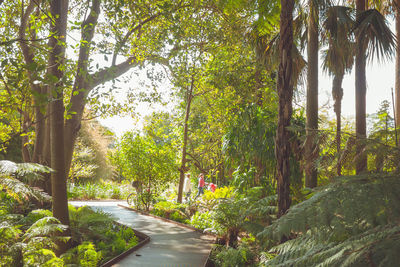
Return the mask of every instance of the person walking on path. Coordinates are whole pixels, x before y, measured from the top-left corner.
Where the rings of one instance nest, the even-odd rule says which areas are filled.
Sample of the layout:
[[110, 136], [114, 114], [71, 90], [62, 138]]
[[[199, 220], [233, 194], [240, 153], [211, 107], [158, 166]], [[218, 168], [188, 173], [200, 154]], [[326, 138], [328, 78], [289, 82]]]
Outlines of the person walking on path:
[[204, 189], [205, 185], [204, 174], [202, 173], [200, 173], [198, 180], [198, 192], [195, 198], [196, 198], [202, 194], [204, 194]]
[[183, 191], [185, 195], [186, 199], [186, 201], [188, 200], [191, 194], [192, 188], [192, 186], [190, 178], [190, 174], [186, 174], [186, 176], [184, 182]]

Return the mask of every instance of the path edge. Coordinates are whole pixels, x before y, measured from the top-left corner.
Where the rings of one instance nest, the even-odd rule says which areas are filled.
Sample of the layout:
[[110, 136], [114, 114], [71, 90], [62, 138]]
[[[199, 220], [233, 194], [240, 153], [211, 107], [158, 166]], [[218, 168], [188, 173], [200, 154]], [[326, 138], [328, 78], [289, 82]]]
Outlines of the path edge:
[[141, 239], [143, 239], [137, 245], [127, 250], [103, 264], [99, 267], [109, 267], [116, 263], [117, 263], [130, 254], [142, 247], [148, 243], [149, 243], [151, 238], [145, 234], [137, 230], [136, 230], [129, 226], [118, 222], [116, 221], [113, 222], [116, 224], [122, 226], [131, 228], [134, 231], [135, 235]]
[[194, 227], [193, 226], [182, 223], [169, 219], [146, 212], [140, 211], [135, 209], [121, 204], [117, 204], [117, 206], [133, 211], [134, 211], [142, 215], [144, 215], [159, 219], [167, 222], [171, 223], [187, 228], [198, 232], [204, 235], [206, 235], [211, 236], [216, 238], [216, 235], [212, 233], [204, 232], [204, 231]]
[[[157, 216], [156, 215], [141, 211], [139, 211], [135, 209], [121, 204], [117, 204], [117, 206], [136, 212], [143, 215], [152, 217], [171, 223], [190, 229], [198, 232], [204, 235], [206, 235], [214, 237], [213, 245], [214, 243], [215, 245], [217, 237], [215, 234], [209, 233], [205, 233], [201, 230], [192, 226], [178, 222], [177, 222], [173, 220], [167, 219], [163, 217]], [[211, 249], [203, 266], [206, 267], [211, 267], [216, 266], [211, 262], [210, 258], [212, 251], [212, 249]]]

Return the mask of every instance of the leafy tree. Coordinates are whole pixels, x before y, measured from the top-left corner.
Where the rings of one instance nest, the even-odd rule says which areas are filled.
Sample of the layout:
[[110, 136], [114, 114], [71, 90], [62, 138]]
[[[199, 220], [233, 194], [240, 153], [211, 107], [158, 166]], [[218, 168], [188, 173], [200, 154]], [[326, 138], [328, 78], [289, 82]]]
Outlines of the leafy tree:
[[[68, 223], [68, 211], [66, 205], [66, 194], [65, 177], [71, 163], [74, 145], [80, 128], [84, 109], [90, 93], [96, 94], [95, 88], [122, 75], [130, 69], [141, 65], [148, 60], [159, 61], [164, 56], [169, 57], [173, 45], [172, 32], [178, 31], [180, 25], [184, 25], [186, 21], [180, 21], [181, 12], [193, 13], [191, 9], [195, 4], [189, 1], [168, 3], [164, 1], [134, 3], [93, 0], [88, 3], [79, 1], [53, 1], [49, 3], [34, 1], [11, 2], [0, 6], [3, 25], [7, 26], [7, 34], [2, 41], [2, 53], [7, 56], [14, 51], [19, 58], [23, 58], [24, 77], [33, 94], [35, 117], [35, 138], [32, 158], [46, 164], [50, 163], [56, 172], [52, 175], [55, 216], [64, 223]], [[98, 54], [103, 54], [106, 62], [111, 56], [111, 65], [96, 59]], [[2, 67], [8, 66], [9, 62], [2, 60]], [[68, 12], [73, 5], [75, 12]], [[66, 47], [72, 50], [65, 54]], [[8, 81], [7, 76], [3, 80]], [[77, 40], [79, 33], [81, 37]], [[178, 20], [179, 24], [174, 23]]]
[[[167, 184], [175, 181], [176, 179], [177, 168], [176, 161], [176, 153], [169, 139], [172, 135], [162, 135], [162, 131], [154, 135], [141, 135], [136, 132], [127, 132], [116, 145], [116, 150], [112, 155], [112, 160], [117, 159], [118, 163], [122, 170], [122, 175], [131, 181], [139, 181], [141, 193], [156, 195], [166, 188]], [[147, 208], [150, 203], [145, 202]]]

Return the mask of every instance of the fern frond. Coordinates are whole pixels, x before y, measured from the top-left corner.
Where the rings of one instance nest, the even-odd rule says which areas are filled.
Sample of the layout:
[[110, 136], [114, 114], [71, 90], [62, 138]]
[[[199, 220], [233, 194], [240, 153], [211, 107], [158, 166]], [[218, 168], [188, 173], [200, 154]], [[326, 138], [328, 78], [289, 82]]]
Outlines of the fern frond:
[[330, 238], [339, 238], [343, 235], [353, 235], [364, 231], [374, 226], [386, 224], [395, 221], [400, 218], [400, 203], [397, 197], [400, 193], [400, 179], [398, 176], [382, 175], [365, 175], [363, 176], [356, 176], [336, 178], [336, 182], [324, 187], [319, 188], [311, 198], [297, 205], [290, 208], [289, 212], [259, 234], [259, 238], [273, 238], [278, 240], [284, 235], [288, 236], [292, 233], [301, 233], [310, 230], [326, 233], [320, 238], [326, 238], [331, 233], [335, 233], [335, 236]]
[[7, 192], [10, 196], [19, 201], [28, 200], [26, 199], [32, 198], [36, 199], [40, 201], [50, 201], [50, 196], [46, 193], [42, 191], [40, 191], [34, 188], [30, 187], [24, 183], [16, 179], [9, 176], [1, 176], [0, 174], [0, 187], [3, 187]]
[[48, 173], [52, 172], [52, 169], [48, 167], [35, 163], [16, 163], [11, 161], [5, 160], [0, 160], [0, 174], [6, 175], [9, 176], [13, 176], [17, 178], [21, 178], [30, 181], [43, 179], [42, 174], [44, 173]]
[[27, 230], [23, 236], [23, 242], [27, 242], [33, 238], [35, 237], [39, 237], [52, 236], [58, 233], [65, 231], [68, 227], [64, 225], [60, 224], [59, 220], [53, 217], [45, 217], [38, 220]]

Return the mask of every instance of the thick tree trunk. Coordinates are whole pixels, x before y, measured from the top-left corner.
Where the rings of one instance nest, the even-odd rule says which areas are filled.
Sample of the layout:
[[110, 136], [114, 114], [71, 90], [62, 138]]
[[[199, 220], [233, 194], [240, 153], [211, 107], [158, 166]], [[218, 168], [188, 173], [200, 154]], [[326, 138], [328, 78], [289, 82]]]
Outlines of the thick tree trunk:
[[342, 82], [343, 80], [344, 75], [342, 74], [336, 74], [334, 77], [333, 81], [332, 90], [332, 94], [334, 101], [334, 111], [336, 115], [336, 145], [338, 158], [337, 169], [337, 175], [341, 177], [341, 170], [342, 168], [341, 163], [339, 159], [341, 151], [341, 103], [343, 96]]
[[318, 128], [318, 50], [318, 22], [319, 12], [314, 0], [309, 0], [309, 8], [310, 12], [308, 20], [308, 40], [307, 51], [308, 59], [307, 82], [307, 91], [306, 114], [306, 127], [307, 137], [305, 147], [305, 156], [306, 160], [305, 171], [305, 186], [311, 188], [317, 187], [317, 170], [314, 166], [314, 163], [319, 154], [316, 140]]
[[[355, 83], [356, 127], [356, 158], [357, 156], [356, 165], [356, 173], [358, 174], [363, 172], [367, 170], [367, 155], [365, 151], [365, 145], [364, 141], [366, 137], [366, 66], [365, 43], [365, 38], [362, 36], [357, 36], [356, 41], [356, 48], [355, 71]], [[366, 10], [366, 0], [356, 0], [357, 17], [362, 12]]]
[[277, 177], [278, 211], [278, 217], [280, 217], [286, 213], [290, 206], [290, 165], [289, 161], [290, 153], [290, 133], [287, 128], [290, 124], [292, 113], [293, 81], [292, 80], [292, 64], [293, 28], [293, 16], [294, 0], [281, 0], [280, 29], [279, 55], [280, 59], [277, 86], [279, 100], [278, 117], [278, 122], [275, 143], [275, 152], [277, 163]]
[[180, 177], [178, 189], [178, 200], [177, 198], [178, 203], [182, 203], [183, 191], [184, 177], [186, 170], [187, 145], [188, 135], [188, 120], [189, 120], [191, 104], [193, 96], [193, 92], [194, 78], [192, 77], [191, 85], [190, 86], [187, 93], [186, 102], [186, 107], [184, 123], [184, 133], [183, 137], [182, 156], [181, 165], [179, 169], [180, 173]]
[[[395, 81], [395, 112], [396, 126], [399, 127], [400, 125], [400, 0], [395, 0], [394, 2], [394, 6], [396, 17], [396, 33], [397, 41], [396, 50]], [[400, 141], [398, 143], [400, 146]]]
[[61, 43], [65, 43], [67, 22], [68, 6], [68, 0], [52, 0], [50, 3], [50, 10], [54, 20], [51, 26], [51, 32], [54, 33], [49, 42], [51, 51], [49, 62], [49, 73], [52, 77], [57, 79], [56, 83], [51, 85], [52, 94], [55, 98], [51, 100], [50, 109], [50, 140], [51, 162], [51, 166], [54, 171], [51, 176], [53, 207], [53, 216], [60, 220], [62, 224], [69, 225], [68, 201], [67, 197], [66, 180], [65, 155], [64, 150], [64, 116], [63, 93], [63, 85], [62, 78], [64, 74], [61, 67], [64, 62], [65, 56], [65, 47]]

